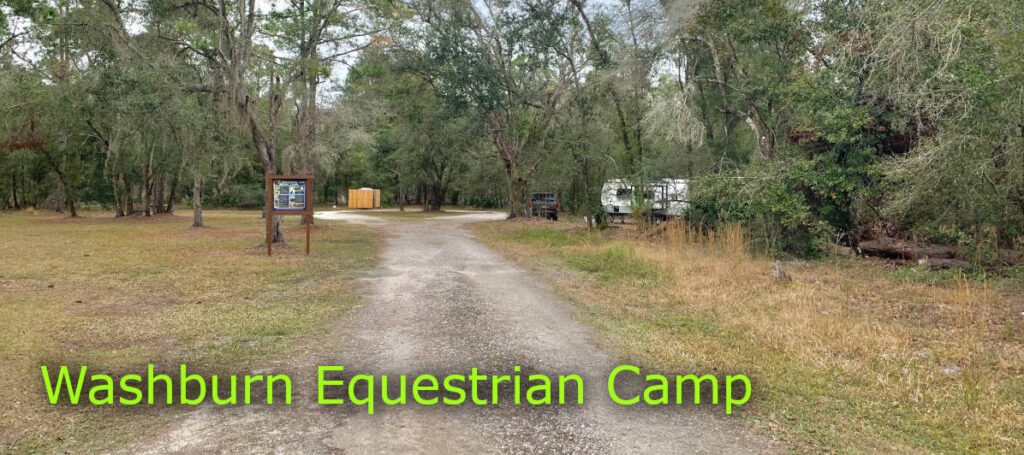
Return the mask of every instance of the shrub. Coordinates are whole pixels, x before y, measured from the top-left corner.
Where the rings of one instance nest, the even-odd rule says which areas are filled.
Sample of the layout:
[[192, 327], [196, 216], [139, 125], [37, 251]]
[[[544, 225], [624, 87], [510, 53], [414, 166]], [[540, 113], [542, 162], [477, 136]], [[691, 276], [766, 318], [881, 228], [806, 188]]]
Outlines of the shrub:
[[859, 187], [851, 181], [854, 177], [844, 175], [827, 165], [828, 160], [807, 160], [796, 159], [774, 165], [752, 166], [742, 173], [693, 180], [690, 190], [690, 206], [685, 215], [688, 223], [713, 229], [724, 223], [741, 223], [750, 233], [755, 247], [776, 255], [786, 253], [804, 257], [818, 257], [824, 251], [827, 243], [857, 235], [860, 214], [854, 201], [861, 197]]

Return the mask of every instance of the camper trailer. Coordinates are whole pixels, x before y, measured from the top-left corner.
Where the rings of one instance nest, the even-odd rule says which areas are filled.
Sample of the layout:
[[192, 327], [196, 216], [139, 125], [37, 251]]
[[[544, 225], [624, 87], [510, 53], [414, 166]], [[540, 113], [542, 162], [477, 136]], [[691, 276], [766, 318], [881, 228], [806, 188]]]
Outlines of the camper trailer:
[[652, 209], [654, 215], [662, 219], [681, 216], [688, 205], [687, 200], [688, 180], [680, 179], [661, 178], [642, 185], [635, 184], [625, 179], [615, 179], [607, 181], [602, 187], [601, 202], [604, 210], [614, 220], [617, 216], [622, 222], [627, 215], [631, 215], [631, 208], [636, 192], [642, 191], [643, 199]]

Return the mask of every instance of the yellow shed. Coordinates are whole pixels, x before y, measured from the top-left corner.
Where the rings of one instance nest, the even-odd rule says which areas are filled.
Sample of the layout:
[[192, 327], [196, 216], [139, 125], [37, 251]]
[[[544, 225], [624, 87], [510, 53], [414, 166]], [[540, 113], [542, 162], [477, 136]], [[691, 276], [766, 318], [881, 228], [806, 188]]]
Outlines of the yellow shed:
[[349, 189], [348, 208], [353, 209], [371, 209], [380, 208], [380, 189], [364, 188], [354, 189]]

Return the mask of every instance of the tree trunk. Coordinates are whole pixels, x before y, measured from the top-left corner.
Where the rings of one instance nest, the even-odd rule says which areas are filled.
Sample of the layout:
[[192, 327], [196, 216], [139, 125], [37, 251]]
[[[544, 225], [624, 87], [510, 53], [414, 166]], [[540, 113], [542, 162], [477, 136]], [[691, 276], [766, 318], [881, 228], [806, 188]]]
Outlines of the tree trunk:
[[440, 184], [436, 184], [431, 187], [429, 210], [432, 211], [440, 211], [445, 197], [446, 192]]
[[177, 188], [181, 171], [183, 164], [179, 168], [177, 172], [172, 179], [171, 185], [170, 187], [166, 205], [164, 211], [165, 213], [172, 214], [174, 213], [174, 206], [176, 195]]
[[[116, 121], [113, 128], [113, 134], [110, 140], [106, 141], [107, 163], [108, 169], [111, 167], [120, 167], [119, 163], [120, 159], [120, 147], [123, 135], [123, 129], [118, 127], [118, 123]], [[119, 173], [113, 173], [111, 178], [114, 191], [116, 210], [116, 217], [122, 217], [126, 215], [125, 207], [125, 199], [131, 200], [131, 194], [126, 190], [121, 192], [120, 182], [123, 176]], [[127, 215], [132, 215], [128, 211]]]
[[153, 204], [155, 213], [164, 213], [164, 176], [160, 175], [153, 183]]
[[508, 218], [510, 219], [526, 215], [526, 202], [527, 180], [518, 174], [513, 163], [506, 161], [506, 175], [509, 185], [509, 214]]
[[193, 213], [193, 227], [203, 227], [203, 220], [201, 198], [201, 189], [202, 181], [200, 171], [199, 173], [197, 164], [193, 169], [193, 174], [194, 178], [192, 191]]
[[487, 120], [491, 134], [491, 138], [497, 150], [497, 157], [503, 162], [509, 191], [509, 219], [526, 215], [526, 198], [527, 180], [522, 170], [518, 166], [519, 156], [522, 146], [518, 137], [510, 137], [508, 131], [509, 119], [500, 115], [489, 115]]
[[58, 213], [64, 213], [65, 207], [69, 212], [71, 217], [74, 218], [78, 216], [73, 198], [70, 193], [66, 180], [66, 174], [58, 168], [57, 172], [59, 180], [58, 209]]
[[125, 174], [120, 174], [125, 186], [124, 199], [126, 214], [130, 216], [135, 214], [133, 198], [133, 189], [129, 177]]
[[74, 218], [78, 216], [74, 202], [74, 199], [67, 181], [65, 170], [66, 166], [66, 160], [67, 134], [61, 133], [59, 144], [59, 148], [62, 153], [62, 162], [59, 164], [47, 153], [45, 148], [42, 149], [58, 177], [58, 192], [57, 209], [58, 213], [63, 213], [65, 209], [65, 205], [70, 212], [70, 216]]
[[28, 186], [25, 181], [23, 173], [18, 175], [18, 180], [22, 189], [22, 207], [31, 207], [35, 208], [37, 203], [35, 200], [30, 202], [28, 199], [28, 194], [29, 194], [27, 190]]
[[58, 189], [54, 205], [55, 212], [60, 213], [65, 213], [66, 210], [65, 205], [65, 186], [62, 179], [58, 181]]
[[150, 145], [149, 150], [149, 156], [143, 169], [143, 175], [144, 179], [143, 184], [144, 198], [144, 215], [148, 217], [152, 216], [152, 201], [153, 183], [152, 166], [155, 149], [155, 145]]
[[16, 211], [21, 208], [18, 200], [17, 189], [16, 172], [12, 172], [11, 177], [13, 207]]
[[114, 200], [115, 206], [115, 217], [122, 217], [125, 215], [123, 207], [123, 202], [124, 198], [121, 191], [119, 182], [120, 176], [118, 175], [114, 175], [111, 182], [113, 187]]
[[[274, 131], [276, 127], [277, 115], [281, 103], [280, 95], [271, 89], [270, 123], [271, 135], [267, 136], [263, 131], [255, 114], [250, 107], [250, 100], [240, 86], [236, 89], [240, 92], [237, 96], [239, 100], [238, 108], [247, 118], [250, 131], [259, 156], [263, 165], [265, 174], [277, 174], [277, 165], [275, 160], [276, 152], [276, 135]], [[273, 229], [272, 236], [272, 243], [284, 243], [280, 217], [273, 217], [272, 224]], [[265, 212], [264, 216], [274, 216]]]
[[400, 211], [403, 212], [405, 211], [405, 203], [404, 194], [401, 182], [401, 174], [399, 173], [395, 175], [397, 175], [398, 198], [398, 202]]
[[147, 181], [142, 185], [143, 191], [143, 200], [144, 206], [143, 208], [144, 216], [148, 217], [152, 216], [151, 204], [152, 202], [151, 198], [152, 186]]
[[[276, 174], [277, 140], [276, 142], [277, 116], [282, 103], [279, 87], [279, 78], [272, 76], [269, 94], [269, 136], [264, 130], [253, 107], [249, 94], [246, 71], [249, 67], [249, 60], [254, 42], [253, 38], [259, 28], [257, 19], [261, 17], [255, 10], [255, 1], [233, 3], [235, 11], [230, 15], [222, 11], [218, 21], [219, 33], [226, 49], [220, 49], [215, 58], [219, 75], [226, 83], [226, 97], [228, 104], [238, 118], [244, 121], [248, 126], [254, 146], [262, 163], [264, 174]], [[272, 243], [284, 242], [280, 227], [280, 218], [274, 217], [273, 224]]]
[[[724, 72], [714, 41], [709, 38], [705, 40], [711, 53], [715, 76], [721, 99], [723, 112], [735, 116], [746, 123], [757, 141], [759, 151], [767, 161], [775, 161], [775, 137], [774, 132], [763, 119], [756, 105], [748, 95], [744, 94], [748, 107], [748, 111], [742, 111], [735, 108], [729, 102]], [[728, 135], [728, 129], [726, 125], [726, 138]], [[726, 120], [723, 125], [729, 124]]]
[[152, 209], [154, 205], [152, 197], [153, 187], [152, 183], [145, 186], [144, 197], [144, 214], [147, 218], [153, 215], [153, 211]]
[[[598, 55], [597, 67], [603, 67], [611, 63], [610, 55], [601, 47], [601, 42], [595, 32], [591, 22], [585, 11], [582, 0], [571, 0], [571, 3], [575, 8], [584, 24], [592, 46]], [[629, 133], [629, 129], [622, 106], [622, 101], [612, 85], [608, 85], [606, 90], [613, 103], [619, 124], [619, 128], [623, 145], [627, 152], [627, 156], [633, 156], [633, 149]]]
[[65, 207], [64, 192], [64, 187], [63, 183], [58, 183], [58, 194], [57, 194], [54, 208], [56, 213], [65, 213], [66, 209]]

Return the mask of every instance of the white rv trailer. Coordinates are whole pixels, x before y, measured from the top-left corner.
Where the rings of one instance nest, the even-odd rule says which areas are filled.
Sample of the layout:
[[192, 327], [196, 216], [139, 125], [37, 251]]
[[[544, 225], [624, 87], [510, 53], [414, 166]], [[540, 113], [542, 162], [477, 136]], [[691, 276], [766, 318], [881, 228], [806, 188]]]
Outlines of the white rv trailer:
[[[677, 179], [663, 178], [654, 180], [644, 185], [643, 199], [651, 207], [655, 216], [662, 218], [681, 216], [688, 206], [687, 198], [688, 182], [684, 179]], [[601, 202], [605, 212], [613, 218], [618, 217], [623, 221], [626, 215], [631, 215], [631, 206], [634, 199], [634, 192], [641, 190], [640, 185], [636, 185], [625, 179], [614, 179], [606, 182], [603, 186], [601, 196]]]

